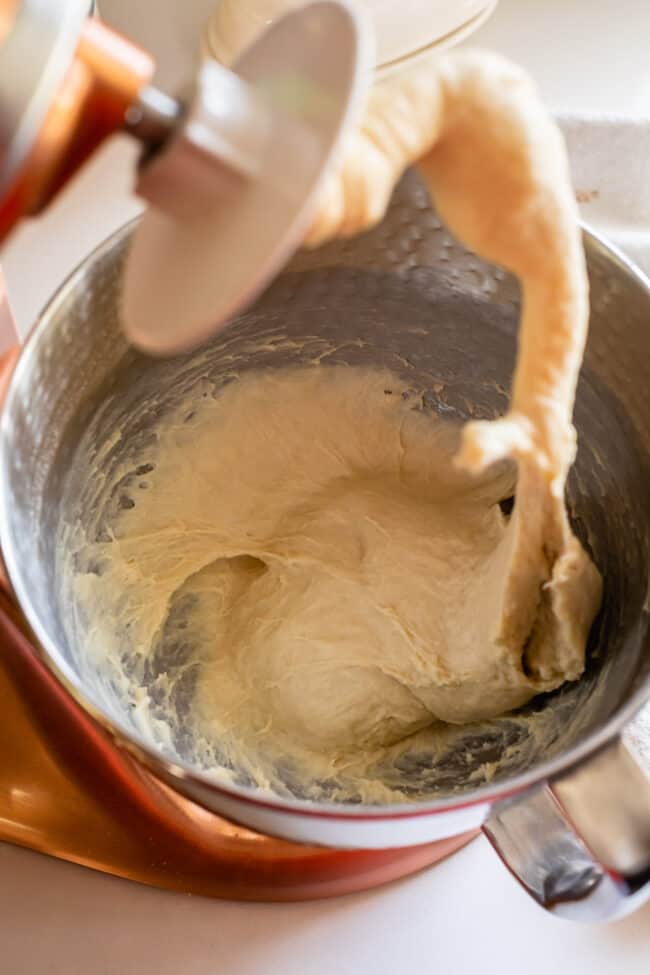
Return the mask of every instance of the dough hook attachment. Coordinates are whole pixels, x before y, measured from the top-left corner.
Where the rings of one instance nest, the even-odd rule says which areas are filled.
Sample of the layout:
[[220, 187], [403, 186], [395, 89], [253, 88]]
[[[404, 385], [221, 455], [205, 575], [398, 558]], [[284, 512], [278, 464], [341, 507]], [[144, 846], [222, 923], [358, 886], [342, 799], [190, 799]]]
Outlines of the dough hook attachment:
[[[258, 295], [301, 243], [315, 211], [319, 189], [345, 130], [355, 113], [370, 67], [370, 54], [355, 15], [339, 4], [321, 2], [291, 13], [276, 23], [236, 62], [234, 73], [213, 61], [204, 62], [187, 106], [169, 141], [141, 167], [136, 190], [151, 205], [136, 231], [127, 264], [122, 308], [127, 337], [144, 351], [163, 354], [185, 350], [200, 343]], [[163, 107], [163, 128], [173, 109]]]

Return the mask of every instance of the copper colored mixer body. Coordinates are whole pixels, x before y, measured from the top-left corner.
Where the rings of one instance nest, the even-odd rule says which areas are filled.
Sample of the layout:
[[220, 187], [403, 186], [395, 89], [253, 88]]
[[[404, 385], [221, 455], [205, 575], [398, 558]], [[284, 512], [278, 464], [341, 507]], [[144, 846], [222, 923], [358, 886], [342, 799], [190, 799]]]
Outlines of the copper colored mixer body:
[[20, 218], [38, 213], [106, 138], [124, 126], [127, 114], [150, 81], [155, 64], [148, 54], [95, 19], [85, 17], [89, 4], [76, 0], [66, 4], [59, 19], [56, 8], [48, 18], [43, 12], [43, 4], [5, 0], [0, 5], [0, 204], [0, 238], [4, 238]]

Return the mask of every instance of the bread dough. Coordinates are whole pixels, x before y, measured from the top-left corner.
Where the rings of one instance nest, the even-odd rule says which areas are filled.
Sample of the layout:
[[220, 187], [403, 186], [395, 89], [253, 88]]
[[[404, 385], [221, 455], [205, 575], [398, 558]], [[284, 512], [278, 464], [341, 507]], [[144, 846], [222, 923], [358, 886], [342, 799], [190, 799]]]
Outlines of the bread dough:
[[575, 648], [601, 602], [600, 576], [571, 531], [563, 501], [567, 474], [575, 456], [575, 433], [572, 423], [574, 395], [588, 327], [588, 287], [578, 214], [562, 137], [525, 73], [499, 56], [483, 52], [457, 51], [373, 88], [363, 126], [349, 143], [338, 171], [332, 175], [308, 241], [312, 246], [331, 237], [358, 233], [380, 220], [404, 166], [417, 161], [440, 215], [461, 240], [482, 257], [517, 274], [522, 285], [522, 316], [510, 411], [496, 422], [468, 422], [457, 462], [468, 471], [479, 472], [500, 459], [511, 458], [518, 463], [517, 502], [512, 524], [513, 550], [503, 581], [503, 602], [495, 637], [508, 650], [537, 644], [556, 647], [541, 651], [535, 672], [542, 676], [565, 673], [567, 679], [575, 679]]
[[[600, 602], [601, 578], [570, 529], [564, 502], [565, 477], [574, 457], [573, 400], [587, 327], [587, 285], [578, 224], [562, 141], [524, 75], [497, 57], [455, 53], [375, 90], [364, 124], [331, 184], [310, 241], [359, 231], [379, 219], [404, 165], [417, 160], [448, 226], [480, 254], [517, 272], [523, 285], [523, 318], [511, 406], [505, 418], [466, 424], [457, 455], [455, 430], [412, 407], [418, 396], [393, 375], [373, 370], [322, 366], [236, 377], [215, 397], [208, 390], [162, 420], [142, 498], [116, 511], [108, 539], [77, 544], [68, 570], [77, 637], [113, 664], [115, 681], [123, 678], [125, 654], [130, 654], [129, 696], [147, 723], [164, 699], [203, 744], [206, 765], [218, 750], [220, 764], [245, 770], [258, 785], [274, 787], [274, 769], [289, 765], [309, 796], [309, 784], [353, 762], [358, 781], [364, 780], [364, 760], [434, 721], [461, 723], [501, 714], [582, 673], [588, 630]], [[516, 506], [508, 521], [497, 504], [513, 487], [513, 466], [494, 462], [516, 462]], [[176, 655], [182, 663], [166, 672], [156, 668], [156, 660]]]

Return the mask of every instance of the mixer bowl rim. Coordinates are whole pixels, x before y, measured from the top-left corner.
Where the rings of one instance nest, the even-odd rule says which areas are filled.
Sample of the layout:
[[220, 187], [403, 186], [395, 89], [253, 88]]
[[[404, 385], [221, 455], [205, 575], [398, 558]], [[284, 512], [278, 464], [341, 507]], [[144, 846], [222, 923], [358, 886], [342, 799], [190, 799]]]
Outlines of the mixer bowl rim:
[[[139, 218], [135, 217], [114, 232], [87, 255], [66, 278], [46, 304], [27, 337], [9, 383], [0, 418], [0, 553], [13, 593], [34, 637], [33, 646], [39, 658], [80, 708], [97, 722], [111, 738], [163, 781], [175, 784], [180, 793], [191, 796], [207, 792], [222, 794], [226, 798], [285, 813], [341, 820], [381, 820], [387, 818], [403, 819], [452, 811], [493, 802], [521, 792], [554, 777], [579, 764], [612, 741], [634, 717], [650, 697], [650, 676], [644, 680], [620, 709], [603, 725], [559, 755], [501, 783], [482, 786], [457, 796], [449, 796], [410, 803], [359, 806], [285, 798], [261, 792], [253, 787], [221, 782], [179, 760], [171, 761], [141, 735], [113, 717], [88, 696], [81, 680], [59, 650], [31, 600], [27, 565], [22, 569], [11, 539], [11, 517], [8, 507], [8, 458], [12, 443], [12, 412], [29, 387], [33, 363], [36, 358], [39, 342], [58, 312], [99, 260], [125, 244]], [[615, 246], [582, 222], [586, 255], [599, 254], [607, 259], [617, 271], [633, 278], [650, 299], [650, 278]], [[184, 781], [193, 787], [183, 787]]]

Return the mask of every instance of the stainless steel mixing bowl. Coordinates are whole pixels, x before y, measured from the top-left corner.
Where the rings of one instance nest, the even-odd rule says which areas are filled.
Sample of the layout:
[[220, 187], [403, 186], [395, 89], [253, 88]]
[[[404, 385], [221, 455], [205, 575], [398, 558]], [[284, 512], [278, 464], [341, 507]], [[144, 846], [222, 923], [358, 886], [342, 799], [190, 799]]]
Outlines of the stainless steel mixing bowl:
[[[20, 357], [5, 404], [0, 433], [0, 541], [11, 582], [45, 662], [77, 701], [126, 749], [164, 783], [209, 808], [255, 828], [292, 839], [347, 847], [393, 847], [430, 841], [481, 825], [511, 869], [540, 903], [570, 916], [605, 917], [625, 910], [648, 892], [650, 861], [650, 786], [639, 764], [627, 752], [620, 735], [650, 695], [650, 659], [648, 634], [650, 542], [650, 287], [644, 276], [592, 234], [585, 235], [592, 291], [591, 329], [575, 412], [580, 448], [568, 489], [574, 526], [604, 573], [605, 602], [591, 638], [587, 670], [582, 680], [536, 700], [522, 714], [468, 728], [461, 750], [406, 750], [400, 760], [377, 770], [406, 800], [395, 807], [332, 801], [324, 782], [318, 803], [304, 798], [299, 785], [287, 778], [280, 796], [263, 795], [246, 777], [201, 767], [183, 730], [182, 712], [192, 694], [189, 685], [175, 696], [174, 735], [165, 746], [139, 731], [116, 689], [95, 668], [69, 626], [69, 607], [61, 592], [57, 527], [62, 517], [87, 513], [97, 448], [103, 446], [102, 472], [141, 456], [162, 414], [203, 377], [219, 388], [232, 372], [312, 362], [383, 365], [428, 390], [421, 408], [455, 419], [496, 416], [505, 410], [515, 354], [518, 301], [516, 281], [462, 249], [441, 226], [415, 173], [404, 177], [382, 226], [361, 237], [300, 255], [257, 304], [200, 352], [172, 360], [149, 360], [126, 347], [117, 315], [120, 275], [129, 233], [128, 227], [103, 245], [65, 284], [43, 314]], [[116, 505], [137, 503], [135, 466], [106, 504], [105, 519]], [[145, 682], [179, 665], [171, 651], [148, 667]], [[543, 714], [543, 734], [530, 734], [531, 720]]]

